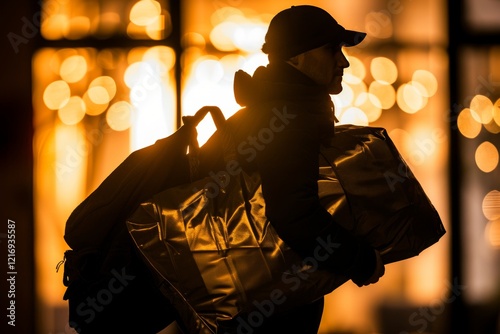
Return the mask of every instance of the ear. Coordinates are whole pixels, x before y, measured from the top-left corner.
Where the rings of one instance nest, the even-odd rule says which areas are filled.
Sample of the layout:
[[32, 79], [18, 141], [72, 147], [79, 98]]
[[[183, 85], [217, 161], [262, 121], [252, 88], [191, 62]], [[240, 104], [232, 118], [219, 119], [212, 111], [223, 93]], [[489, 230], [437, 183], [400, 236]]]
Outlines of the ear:
[[303, 60], [305, 56], [303, 53], [300, 54], [290, 58], [287, 62], [288, 63], [293, 66], [300, 69], [302, 65], [303, 61]]

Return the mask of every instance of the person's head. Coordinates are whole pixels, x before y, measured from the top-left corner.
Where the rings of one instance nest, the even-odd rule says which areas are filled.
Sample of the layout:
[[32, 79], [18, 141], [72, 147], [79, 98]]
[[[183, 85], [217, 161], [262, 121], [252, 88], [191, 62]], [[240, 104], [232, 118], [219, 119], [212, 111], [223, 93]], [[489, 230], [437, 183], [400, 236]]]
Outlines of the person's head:
[[341, 83], [343, 69], [350, 65], [342, 52], [342, 46], [353, 46], [358, 44], [366, 37], [365, 33], [345, 29], [327, 12], [320, 8], [308, 5], [294, 6], [280, 12], [272, 19], [268, 29], [262, 51], [268, 55], [270, 63], [277, 61], [286, 61], [307, 75], [319, 85], [326, 86], [330, 94], [337, 94], [342, 90]]

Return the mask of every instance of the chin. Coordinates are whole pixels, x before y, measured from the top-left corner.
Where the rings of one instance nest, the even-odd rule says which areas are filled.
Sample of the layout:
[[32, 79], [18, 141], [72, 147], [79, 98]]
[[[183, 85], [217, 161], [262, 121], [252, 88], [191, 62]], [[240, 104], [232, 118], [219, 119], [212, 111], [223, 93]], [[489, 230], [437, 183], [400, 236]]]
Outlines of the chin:
[[344, 88], [340, 85], [332, 87], [331, 86], [328, 90], [328, 93], [332, 95], [335, 95], [340, 93], [343, 89]]

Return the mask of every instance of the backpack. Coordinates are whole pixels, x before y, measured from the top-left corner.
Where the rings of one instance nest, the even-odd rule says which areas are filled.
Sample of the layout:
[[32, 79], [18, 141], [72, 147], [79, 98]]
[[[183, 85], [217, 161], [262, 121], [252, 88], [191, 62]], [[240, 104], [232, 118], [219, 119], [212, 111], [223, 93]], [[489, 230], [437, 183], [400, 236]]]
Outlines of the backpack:
[[65, 252], [64, 259], [56, 268], [64, 264], [63, 284], [67, 287], [63, 299], [68, 301], [69, 309], [69, 325], [80, 333], [109, 333], [114, 332], [141, 333], [157, 333], [175, 320], [178, 315], [167, 299], [160, 292], [161, 284], [151, 274], [138, 254], [125, 225], [126, 218], [146, 199], [164, 189], [190, 181], [186, 152], [190, 138], [197, 135], [195, 128], [185, 125], [169, 137], [158, 140], [155, 144], [133, 152], [72, 212], [66, 223], [64, 238], [71, 249]]

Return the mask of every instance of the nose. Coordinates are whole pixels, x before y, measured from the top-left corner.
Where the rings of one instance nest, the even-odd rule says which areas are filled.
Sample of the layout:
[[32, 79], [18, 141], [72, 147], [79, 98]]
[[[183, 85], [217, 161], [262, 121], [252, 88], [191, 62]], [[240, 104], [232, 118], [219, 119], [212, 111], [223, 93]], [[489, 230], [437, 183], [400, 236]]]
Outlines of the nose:
[[337, 52], [338, 59], [337, 59], [339, 67], [344, 68], [348, 68], [350, 65], [349, 61], [347, 59], [342, 50], [339, 50], [338, 54]]

